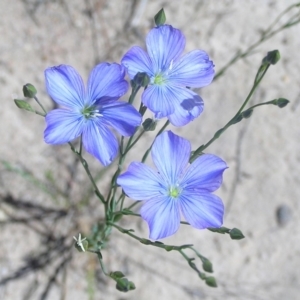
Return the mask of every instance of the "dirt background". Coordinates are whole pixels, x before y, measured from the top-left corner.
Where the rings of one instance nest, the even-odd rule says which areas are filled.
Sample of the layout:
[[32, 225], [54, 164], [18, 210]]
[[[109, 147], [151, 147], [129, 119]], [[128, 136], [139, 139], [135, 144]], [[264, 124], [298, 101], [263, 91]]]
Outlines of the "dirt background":
[[[0, 206], [0, 299], [10, 300], [21, 299], [142, 299], [264, 299], [300, 299], [300, 234], [299, 175], [300, 145], [299, 141], [300, 59], [300, 24], [278, 34], [258, 47], [255, 54], [237, 62], [220, 78], [200, 93], [206, 104], [202, 116], [186, 127], [174, 129], [180, 135], [190, 139], [194, 149], [205, 142], [234, 115], [250, 90], [257, 68], [268, 50], [280, 49], [282, 59], [276, 66], [272, 66], [252, 99], [252, 104], [284, 97], [292, 102], [284, 110], [273, 106], [259, 107], [250, 118], [232, 127], [206, 150], [223, 158], [230, 165], [224, 176], [224, 184], [218, 192], [227, 209], [224, 226], [231, 228], [236, 227], [242, 230], [246, 238], [240, 241], [232, 241], [229, 237], [182, 226], [177, 234], [163, 242], [171, 244], [193, 243], [198, 250], [212, 261], [219, 287], [215, 289], [206, 286], [177, 254], [141, 245], [128, 237], [114, 232], [109, 245], [103, 254], [107, 269], [123, 271], [136, 285], [136, 290], [127, 294], [116, 291], [113, 282], [102, 275], [98, 261], [93, 254], [81, 254], [72, 247], [72, 235], [89, 234], [93, 224], [101, 219], [102, 211], [96, 199], [85, 191], [90, 187], [82, 168], [74, 162], [74, 156], [67, 146], [52, 147], [43, 142], [44, 121], [42, 117], [18, 110], [14, 105], [13, 98], [22, 98], [22, 85], [31, 81], [37, 88], [40, 99], [49, 110], [53, 105], [45, 93], [43, 72], [45, 68], [62, 63], [72, 65], [86, 78], [95, 63], [103, 61], [118, 62], [131, 45], [143, 46], [145, 35], [153, 25], [153, 16], [161, 7], [165, 8], [168, 23], [182, 30], [187, 38], [186, 52], [198, 48], [208, 51], [218, 70], [226, 64], [239, 49], [245, 50], [258, 39], [262, 30], [268, 27], [278, 14], [295, 2], [288, 0], [177, 1], [57, 0], [0, 0], [0, 93], [1, 97], [0, 126], [1, 145]], [[127, 216], [122, 223], [125, 228], [134, 228], [141, 236], [148, 237], [146, 224]], [[130, 157], [137, 159], [150, 141], [148, 134]], [[102, 167], [88, 156], [92, 171], [98, 174]], [[102, 179], [98, 184], [104, 191], [107, 180]]]

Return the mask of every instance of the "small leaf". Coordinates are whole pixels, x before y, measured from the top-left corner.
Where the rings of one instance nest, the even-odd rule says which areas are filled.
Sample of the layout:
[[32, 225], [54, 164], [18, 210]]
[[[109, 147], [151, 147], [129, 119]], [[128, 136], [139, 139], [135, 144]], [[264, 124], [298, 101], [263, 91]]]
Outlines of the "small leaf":
[[14, 101], [15, 103], [18, 108], [26, 110], [26, 111], [35, 112], [34, 110], [28, 102], [24, 100], [14, 99]]
[[248, 109], [246, 110], [242, 113], [243, 117], [243, 118], [247, 118], [251, 117], [252, 113], [253, 113], [253, 109]]
[[109, 275], [113, 278], [122, 278], [126, 276], [120, 271], [114, 271], [116, 272], [113, 272]]
[[140, 238], [140, 243], [147, 245], [151, 244], [151, 241], [147, 239], [142, 238], [141, 240]]

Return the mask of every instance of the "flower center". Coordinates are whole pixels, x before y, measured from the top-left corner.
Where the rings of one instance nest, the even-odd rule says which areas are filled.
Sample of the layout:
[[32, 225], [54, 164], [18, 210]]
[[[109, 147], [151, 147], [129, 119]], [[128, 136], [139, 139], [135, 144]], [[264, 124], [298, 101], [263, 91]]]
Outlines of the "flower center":
[[171, 186], [169, 189], [169, 196], [173, 198], [178, 198], [181, 192], [181, 189], [177, 186]]
[[166, 81], [166, 80], [163, 75], [164, 74], [156, 74], [154, 77], [153, 83], [157, 85], [161, 85], [165, 83]]
[[96, 107], [90, 106], [92, 107], [84, 107], [81, 112], [85, 119], [88, 120], [92, 118], [104, 116], [100, 113], [100, 110], [95, 108]]

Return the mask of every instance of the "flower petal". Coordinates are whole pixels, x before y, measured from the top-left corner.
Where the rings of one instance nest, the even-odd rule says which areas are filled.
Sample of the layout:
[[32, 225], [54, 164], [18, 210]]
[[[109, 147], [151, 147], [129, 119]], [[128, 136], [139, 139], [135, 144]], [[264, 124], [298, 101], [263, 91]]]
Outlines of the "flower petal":
[[165, 196], [159, 196], [145, 202], [141, 208], [141, 216], [148, 224], [150, 232], [150, 238], [154, 240], [162, 239], [171, 235], [175, 233], [179, 229], [180, 223], [180, 214], [179, 205], [178, 201]]
[[180, 205], [182, 213], [187, 222], [188, 222], [194, 227], [200, 229], [209, 228], [207, 227], [218, 228], [223, 224], [224, 206], [221, 200], [218, 196], [208, 193], [201, 193], [194, 191], [185, 191], [180, 195]]
[[207, 53], [201, 50], [195, 50], [186, 54], [178, 61], [174, 63], [172, 70], [169, 71], [168, 80], [173, 83], [178, 84], [184, 86], [201, 88], [211, 83], [215, 74], [214, 70], [214, 66], [213, 62], [209, 60]]
[[46, 124], [46, 128], [44, 132], [44, 139], [46, 143], [53, 144], [61, 144], [66, 143], [80, 136], [84, 128], [85, 124], [84, 119], [82, 115], [76, 112], [65, 109], [56, 109], [47, 113], [45, 118]]
[[133, 79], [135, 75], [139, 72], [146, 72], [149, 76], [150, 77], [154, 75], [152, 68], [152, 63], [148, 54], [141, 48], [137, 46], [134, 46], [125, 54], [121, 61], [121, 62], [127, 69], [130, 79]]
[[108, 98], [116, 100], [118, 99], [126, 93], [128, 89], [128, 83], [124, 78], [126, 74], [124, 67], [116, 63], [111, 64], [107, 63], [101, 63], [96, 66], [91, 72], [88, 81], [88, 85], [87, 90], [88, 94], [87, 105], [90, 105], [96, 102], [101, 103], [101, 98]]
[[86, 126], [84, 131], [82, 137], [83, 144], [87, 152], [95, 157], [105, 166], [109, 165], [113, 161], [116, 156], [118, 152], [118, 143], [116, 138], [112, 132], [103, 124], [95, 119], [87, 122], [87, 126]]
[[83, 107], [85, 98], [85, 90], [83, 82], [81, 77], [73, 67], [66, 65], [60, 65], [55, 67], [47, 68], [44, 73], [45, 73], [46, 88], [48, 93], [53, 100], [58, 104], [65, 107], [70, 108], [78, 107], [79, 108]]
[[155, 113], [157, 118], [162, 118], [174, 113], [174, 103], [178, 99], [174, 99], [172, 89], [171, 89], [166, 85], [158, 86], [160, 85], [151, 85], [143, 92], [142, 96], [142, 100], [143, 104], [147, 107], [153, 112]]
[[166, 187], [163, 186], [163, 181], [160, 175], [149, 167], [143, 163], [133, 162], [129, 166], [127, 171], [119, 176], [117, 180], [117, 184], [121, 186], [127, 195], [131, 198], [135, 200], [148, 200], [152, 198], [159, 197], [163, 194], [166, 194]]
[[176, 29], [169, 25], [163, 25], [158, 27], [153, 28], [148, 34], [146, 40], [147, 50], [150, 57], [153, 65], [153, 69], [154, 73], [164, 71], [172, 67], [173, 62], [180, 56], [183, 51], [185, 47], [185, 38], [180, 30]]
[[191, 149], [191, 145], [189, 141], [176, 135], [170, 131], [165, 131], [156, 138], [151, 151], [152, 158], [155, 165], [163, 177], [165, 181], [168, 185], [172, 185], [177, 183], [181, 175], [187, 166], [189, 160]]
[[187, 98], [180, 103], [180, 104], [175, 107], [174, 113], [168, 116], [168, 118], [172, 125], [179, 127], [183, 126], [194, 120], [196, 118], [202, 113], [204, 108], [204, 104], [202, 98], [198, 95], [192, 91], [188, 89], [181, 89], [181, 94], [185, 93]]
[[190, 189], [195, 189], [208, 192], [212, 192], [216, 190], [221, 186], [222, 182], [222, 176], [225, 169], [227, 169], [227, 165], [223, 160], [216, 156], [211, 154], [204, 154], [199, 157], [189, 166], [181, 183], [186, 186]]
[[139, 112], [130, 104], [122, 101], [118, 101], [104, 106], [100, 111], [103, 116], [102, 119], [108, 124], [118, 131], [121, 135], [125, 136], [129, 136], [133, 134], [137, 126], [141, 125], [142, 118]]

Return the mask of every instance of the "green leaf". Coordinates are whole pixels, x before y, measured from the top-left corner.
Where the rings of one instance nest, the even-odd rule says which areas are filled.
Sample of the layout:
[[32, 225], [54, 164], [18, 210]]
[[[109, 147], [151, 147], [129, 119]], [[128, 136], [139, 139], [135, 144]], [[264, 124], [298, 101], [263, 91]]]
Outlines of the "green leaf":
[[14, 101], [17, 107], [24, 110], [32, 112], [36, 112], [35, 111], [28, 102], [24, 100], [14, 99]]
[[110, 272], [110, 277], [114, 278], [115, 279], [122, 278], [126, 276], [120, 271], [116, 271], [111, 273]]

